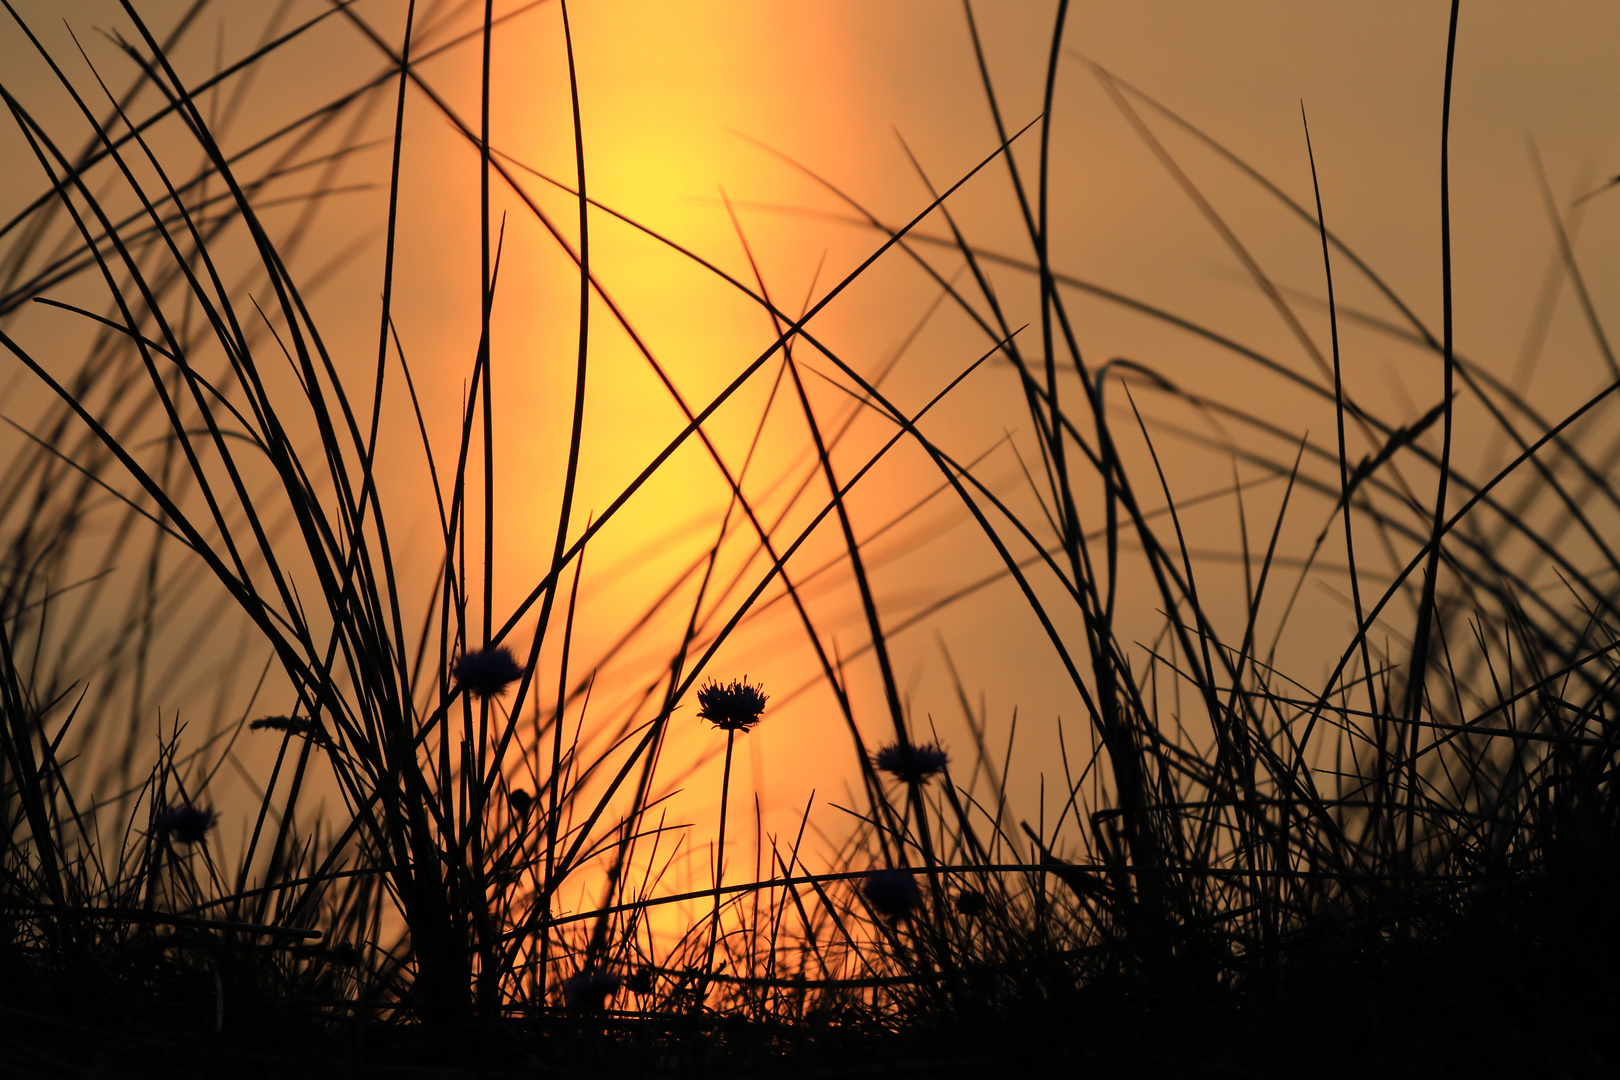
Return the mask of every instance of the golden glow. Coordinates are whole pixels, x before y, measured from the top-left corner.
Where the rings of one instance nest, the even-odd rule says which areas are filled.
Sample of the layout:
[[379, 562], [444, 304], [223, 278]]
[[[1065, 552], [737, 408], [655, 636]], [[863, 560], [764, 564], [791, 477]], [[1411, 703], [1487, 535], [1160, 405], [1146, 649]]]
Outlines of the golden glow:
[[[774, 5], [605, 4], [571, 7], [590, 198], [700, 255], [755, 291], [759, 288], [721, 192], [742, 203], [828, 198], [738, 132], [772, 143], [842, 182], [859, 184], [865, 175], [839, 124], [854, 88], [837, 22]], [[602, 291], [591, 298], [587, 394], [570, 542], [682, 431], [687, 419], [642, 350], [649, 352], [692, 411], [701, 410], [778, 336], [770, 316], [739, 289], [601, 209], [589, 217], [589, 263]], [[577, 359], [580, 281], [578, 267], [523, 203], [496, 179], [492, 217], [506, 216], [492, 340], [496, 439], [497, 624], [546, 571], [551, 558], [568, 446]], [[583, 739], [655, 712], [663, 691], [643, 699], [675, 653], [698, 592], [703, 557], [715, 542], [730, 499], [722, 474], [695, 437], [667, 460], [592, 541], [586, 553], [569, 680], [576, 683], [683, 573], [686, 583], [636, 640], [598, 674]], [[760, 730], [738, 745], [728, 849], [737, 865], [752, 864], [754, 795], [760, 795], [768, 832], [793, 832], [811, 790], [838, 791], [853, 771], [847, 730], [824, 686], [787, 699], [821, 674], [790, 604], [777, 602], [740, 629], [707, 670], [707, 677], [751, 676], [777, 699]], [[559, 12], [544, 9], [510, 27], [496, 45], [492, 142], [515, 163], [513, 177], [575, 251], [581, 243], [575, 185], [574, 133]], [[792, 385], [781, 385], [763, 431], [759, 426], [782, 363], [778, 353], [703, 426], [717, 451], [743, 482], [766, 524], [777, 522], [795, 489], [812, 480], [775, 541], [785, 547], [827, 499]], [[471, 147], [429, 130], [444, 146], [416, 152], [431, 161], [440, 231], [430, 275], [461, 300], [456, 328], [428, 327], [411, 306], [401, 318], [439, 341], [433, 374], [444, 389], [470, 376], [478, 328], [464, 318], [477, 274], [477, 158]], [[738, 220], [776, 305], [795, 313], [855, 265], [878, 241], [862, 231], [820, 229], [742, 206]], [[720, 741], [685, 705], [675, 713], [665, 757], [673, 774], [702, 761], [672, 813], [709, 837], [718, 811]], [[745, 517], [733, 509], [690, 664], [769, 566]], [[829, 648], [856, 651], [863, 640], [847, 568], [836, 568], [806, 590]], [[837, 554], [837, 523], [831, 519], [794, 560], [802, 577]], [[821, 421], [830, 428], [854, 407], [807, 370], [804, 377]], [[555, 694], [561, 605], [542, 665], [548, 713]], [[441, 396], [436, 430], [453, 442], [457, 414]], [[846, 475], [859, 465], [849, 448], [872, 438], [859, 430], [835, 458]], [[469, 552], [481, 545], [481, 492], [474, 486]], [[691, 875], [705, 880], [709, 856], [693, 851]], [[867, 370], [878, 357], [863, 347], [849, 360]], [[822, 371], [832, 367], [800, 346], [798, 356]], [[515, 639], [526, 646], [532, 614]]]
[[[960, 11], [953, 4], [600, 1], [571, 7], [590, 195], [754, 283], [719, 190], [730, 196], [777, 305], [791, 311], [824, 292], [878, 244], [877, 233], [767, 206], [851, 216], [837, 197], [741, 136], [756, 138], [811, 167], [893, 223], [910, 218], [928, 199], [894, 134], [900, 132], [936, 185], [952, 183], [997, 146]], [[1298, 105], [1308, 108], [1329, 220], [1427, 314], [1437, 305], [1434, 140], [1445, 23], [1438, 12], [1398, 3], [1310, 13], [1288, 3], [1253, 3], [1250, 17], [1177, 5], [1088, 6], [1075, 12], [1066, 42], [1205, 127], [1302, 201], [1311, 196]], [[1053, 141], [1053, 254], [1059, 268], [1210, 326], [1305, 371], [1311, 361], [1077, 56], [1062, 59]], [[1549, 245], [1521, 145], [1526, 124], [1544, 132], [1562, 191], [1582, 155], [1611, 154], [1620, 133], [1561, 63], [1576, 31], [1555, 26], [1564, 54], [1516, 45], [1505, 8], [1471, 23], [1458, 80], [1455, 187], [1464, 290], [1458, 321], [1465, 350], [1494, 357], [1519, 338]], [[578, 270], [499, 184], [494, 212], [508, 214], [496, 322], [498, 610], [507, 610], [547, 568], [555, 529], [577, 351]], [[1024, 603], [1002, 582], [894, 641], [896, 673], [921, 734], [933, 724], [963, 762], [970, 746], [932, 629], [942, 632], [972, 697], [986, 689], [993, 742], [1021, 710], [1016, 789], [1032, 796], [1039, 770], [1054, 780], [1055, 717], [1083, 744], [1084, 716]], [[752, 794], [760, 793], [766, 832], [791, 835], [807, 797], [841, 802], [854, 774], [848, 737], [824, 685], [787, 700], [820, 672], [788, 605], [779, 602], [716, 656], [713, 675], [763, 678], [777, 701], [734, 769], [732, 860], [753, 847]], [[730, 286], [606, 214], [590, 216], [591, 268], [693, 409], [702, 407], [774, 339], [769, 319]], [[728, 491], [702, 448], [690, 443], [662, 467], [588, 550], [573, 678], [714, 542]], [[599, 298], [592, 303], [584, 451], [571, 538], [683, 427], [680, 410]], [[558, 11], [548, 5], [507, 28], [496, 49], [495, 142], [503, 152], [569, 186], [575, 182], [573, 126]], [[1121, 355], [1155, 366], [1189, 389], [1271, 403], [1286, 426], [1326, 430], [1332, 421], [1281, 384], [1187, 334], [1079, 294], [1070, 297], [1082, 346], [1093, 364]], [[1139, 100], [1137, 106], [1270, 274], [1313, 295], [1321, 290], [1320, 250], [1311, 230]], [[873, 549], [875, 586], [890, 624], [995, 569], [996, 558], [943, 499]], [[876, 372], [937, 296], [937, 287], [895, 253], [811, 326], [859, 371]], [[476, 276], [476, 156], [418, 120], [418, 161], [434, 161], [438, 265], [426, 270], [468, 309]], [[1040, 5], [980, 5], [981, 28], [1007, 125], [1017, 129], [1039, 113], [1051, 13]], [[937, 410], [933, 422], [967, 460], [1028, 419], [1006, 369], [985, 368]], [[1415, 416], [1437, 392], [1429, 369], [1376, 335], [1350, 328], [1344, 339], [1357, 392]], [[885, 388], [916, 409], [987, 346], [980, 332], [948, 311], [933, 322]], [[590, 720], [624, 715], [669, 660], [696, 592], [689, 582], [663, 620], [599, 679]], [[1029, 257], [1003, 163], [996, 162], [952, 200], [960, 222], [984, 248]], [[790, 392], [783, 388], [748, 475], [763, 510], [783, 505], [771, 483], [810, 472], [809, 440]], [[718, 739], [677, 711], [669, 762], [701, 760], [673, 814], [709, 838], [718, 806]], [[926, 463], [902, 450], [850, 500], [862, 530], [874, 529], [940, 482]], [[868, 642], [847, 567], [836, 567], [807, 591], [827, 648], [849, 657]], [[774, 359], [705, 426], [732, 469], [739, 470], [779, 363]], [[437, 313], [405, 313], [419, 337], [434, 341], [438, 386], [454, 387], [470, 373], [477, 329], [461, 315], [449, 330]], [[1232, 478], [1224, 456], [1164, 446], [1177, 499], [1220, 488]], [[849, 669], [864, 736], [873, 744], [891, 735], [870, 655]], [[572, 245], [579, 241], [578, 206], [567, 193], [521, 172], [521, 183]], [[847, 476], [890, 431], [868, 418], [834, 460]], [[1212, 548], [1238, 546], [1227, 503], [1189, 519]], [[996, 270], [1014, 327], [1034, 316], [1027, 279]], [[1340, 634], [1338, 609], [1284, 644], [1304, 656]], [[831, 521], [794, 564], [805, 575], [839, 550]], [[846, 397], [807, 374], [819, 414], [830, 421], [850, 408]], [[1276, 485], [1252, 495], [1251, 532], [1282, 505]], [[745, 528], [719, 559], [724, 580], [756, 546]], [[1004, 451], [984, 468], [1006, 491], [1019, 488], [1017, 464]], [[1340, 273], [1341, 300], [1382, 310], [1366, 283]], [[1160, 616], [1147, 603], [1120, 616], [1147, 636]], [[1240, 604], [1235, 577], [1220, 577], [1205, 596]], [[1301, 307], [1316, 349], [1326, 347], [1325, 319]], [[1039, 149], [1029, 136], [1016, 149], [1028, 176]], [[454, 399], [444, 394], [437, 430], [453, 430]], [[1578, 342], [1580, 326], [1557, 322], [1552, 341]], [[804, 506], [820, 507], [826, 487], [815, 478]], [[830, 373], [832, 366], [801, 345], [801, 361]], [[1587, 268], [1600, 281], [1614, 278], [1613, 260]], [[1040, 352], [1037, 327], [1020, 339], [1027, 354]], [[930, 251], [948, 277], [961, 263]], [[1580, 79], [1613, 79], [1596, 63]]]
[[[1125, 98], [1294, 307], [1298, 336], [1086, 65], [1092, 59], [1202, 128], [1304, 205], [1314, 196], [1300, 112], [1307, 112], [1327, 221], [1433, 326], [1439, 311], [1437, 136], [1446, 11], [1404, 0], [1328, 5], [1269, 0], [1220, 5], [1134, 0], [1072, 6], [1051, 120], [1050, 252], [1057, 269], [1194, 322], [1302, 372], [1328, 347], [1320, 245], [1315, 229], [1139, 96]], [[906, 221], [998, 147], [960, 5], [932, 0], [579, 0], [570, 6], [589, 194], [754, 287], [753, 271], [720, 193], [725, 191], [776, 305], [795, 313], [847, 276], [882, 240], [841, 198], [759, 144], [810, 167], [890, 225]], [[1620, 26], [1616, 4], [1469, 4], [1460, 39], [1452, 142], [1458, 350], [1508, 380], [1537, 346], [1525, 400], [1554, 415], [1608, 377], [1576, 306], [1561, 298], [1540, 341], [1527, 331], [1553, 246], [1524, 134], [1533, 134], [1559, 202], [1620, 171], [1620, 70], [1608, 56]], [[936, 601], [990, 578], [1000, 561], [948, 492], [873, 540], [864, 553], [890, 641], [895, 675], [919, 737], [939, 737], [968, 771], [974, 758], [953, 675], [985, 717], [989, 755], [999, 758], [1019, 710], [1009, 787], [1018, 816], [1039, 821], [1041, 780], [1057, 790], [1065, 749], [1078, 773], [1090, 754], [1085, 713], [1026, 601], [1001, 580], [912, 625]], [[731, 284], [600, 209], [589, 213], [590, 267], [636, 335], [619, 325], [602, 295], [590, 300], [589, 371], [570, 543], [681, 430], [686, 419], [636, 343], [646, 347], [692, 410], [702, 409], [776, 338], [771, 319]], [[494, 621], [498, 625], [550, 568], [569, 446], [580, 315], [579, 270], [522, 197], [496, 178], [490, 228], [504, 227], [492, 339], [496, 479]], [[730, 494], [704, 447], [689, 439], [605, 527], [586, 552], [568, 679], [571, 690], [596, 673], [589, 711], [574, 697], [564, 727], [598, 750], [656, 711]], [[479, 336], [479, 154], [422, 95], [408, 97], [394, 319], [414, 373], [442, 484], [448, 485]], [[704, 673], [762, 681], [773, 699], [761, 728], [739, 740], [732, 776], [728, 879], [752, 874], [757, 794], [763, 833], [788, 841], [813, 790], [825, 835], [842, 839], [856, 776], [850, 738], [793, 606], [773, 586]], [[948, 303], [922, 327], [940, 286], [896, 250], [817, 317], [809, 329], [853, 369], [873, 378], [921, 325], [883, 389], [902, 409], [917, 410], [990, 345], [982, 331]], [[494, 50], [492, 141], [520, 189], [570, 247], [581, 243], [578, 200], [537, 174], [576, 184], [574, 126], [559, 4], [546, 3], [501, 26]], [[1189, 391], [1254, 408], [1288, 435], [1263, 446], [1274, 462], [1335, 427], [1332, 409], [1205, 339], [1076, 289], [1063, 294], [1089, 364], [1128, 358]], [[331, 196], [291, 267], [301, 281], [372, 230], [366, 263], [311, 303], [352, 387], [366, 387], [374, 369], [382, 149], [362, 160], [375, 190]], [[1004, 437], [1028, 441], [1029, 414], [1007, 365], [989, 363], [931, 412], [924, 430], [1014, 504], [1034, 528], [1045, 519]], [[790, 564], [824, 648], [840, 661], [869, 747], [893, 733], [837, 521], [829, 519]], [[1187, 501], [1262, 471], [1170, 431], [1214, 438], [1212, 422], [1144, 387], [1135, 400], [1165, 434], [1156, 446], [1195, 549], [1227, 557], [1241, 548], [1233, 500]], [[335, 16], [288, 58], [273, 57], [240, 116], [242, 142], [352, 88], [380, 60]], [[780, 545], [788, 544], [828, 497], [793, 389], [780, 385], [743, 485]], [[670, 889], [707, 881], [725, 741], [684, 706], [675, 712], [661, 772], [670, 824], [690, 825]], [[979, 27], [1006, 125], [1016, 131], [1040, 114], [1054, 4], [978, 2]], [[412, 582], [431, 581], [440, 541], [408, 398], [392, 373], [384, 393], [384, 486]], [[1342, 329], [1347, 387], [1395, 424], [1421, 417], [1441, 394], [1434, 358], [1348, 317]], [[973, 243], [1016, 260], [1031, 253], [1005, 163], [996, 160], [951, 199], [952, 212]], [[868, 539], [942, 484], [930, 461], [905, 442], [848, 499], [857, 534]], [[699, 653], [765, 570], [752, 529], [733, 512], [700, 613]], [[1315, 679], [1350, 618], [1340, 596], [1309, 594], [1279, 648], [1279, 667]], [[774, 356], [704, 426], [718, 454], [739, 474], [782, 366]], [[1577, 253], [1598, 309], [1619, 290], [1618, 193], [1589, 201]], [[479, 124], [476, 40], [420, 70], [466, 124]], [[795, 353], [825, 433], [857, 409], [833, 363], [802, 342]], [[1039, 312], [1028, 275], [994, 264], [987, 270], [1024, 354], [1041, 354]], [[1118, 637], [1129, 648], [1153, 641], [1163, 612], [1145, 577], [1122, 582]], [[1243, 575], [1211, 556], [1201, 598], [1231, 640], [1242, 636]], [[469, 485], [466, 565], [472, 626], [481, 624], [483, 490]], [[846, 480], [893, 431], [866, 411], [832, 454]], [[1247, 541], [1259, 548], [1284, 500], [1278, 481], [1246, 491]], [[1391, 307], [1364, 278], [1335, 263], [1339, 303], [1387, 320]], [[554, 709], [568, 574], [542, 658], [537, 708]], [[1292, 502], [1281, 547], [1297, 556], [1311, 544], [1324, 509]], [[7, 191], [38, 189], [28, 153], [14, 140], [0, 156]], [[459, 23], [424, 30], [431, 44], [476, 27], [477, 5], [445, 5]], [[949, 281], [968, 282], [960, 258], [925, 243], [916, 250]], [[222, 55], [241, 55], [262, 27], [227, 18]], [[674, 596], [621, 653], [601, 659], [667, 589]], [[354, 5], [391, 35], [403, 22], [399, 4]], [[58, 0], [30, 0], [28, 18], [52, 36]], [[1037, 128], [1014, 148], [1027, 180], [1040, 154]], [[388, 108], [342, 139], [387, 136]], [[91, 26], [117, 22], [117, 5], [84, 2]], [[188, 77], [214, 63], [213, 45], [180, 58]], [[543, 775], [548, 751], [524, 733], [523, 750]], [[529, 613], [511, 640], [525, 652], [536, 614]], [[469, 475], [484, 475], [477, 422]], [[72, 40], [54, 36], [55, 55], [77, 56]], [[1376, 449], [1352, 432], [1352, 458]], [[921, 231], [948, 232], [938, 214]]]

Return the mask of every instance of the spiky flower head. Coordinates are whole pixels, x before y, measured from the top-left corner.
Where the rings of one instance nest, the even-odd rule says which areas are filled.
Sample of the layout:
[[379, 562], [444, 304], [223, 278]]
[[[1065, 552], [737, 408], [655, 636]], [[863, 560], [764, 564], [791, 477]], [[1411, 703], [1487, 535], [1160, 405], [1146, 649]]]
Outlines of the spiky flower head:
[[593, 969], [586, 969], [564, 981], [562, 991], [565, 1005], [569, 1008], [591, 1010], [603, 1008], [611, 997], [620, 990], [625, 981], [622, 975]]
[[500, 695], [508, 685], [521, 677], [523, 672], [510, 650], [503, 646], [493, 646], [462, 653], [454, 663], [453, 674], [457, 684], [480, 698], [486, 699]]
[[890, 773], [899, 779], [908, 783], [922, 783], [932, 776], [943, 772], [949, 761], [947, 753], [936, 743], [918, 744], [911, 745], [896, 743], [881, 747], [872, 760], [876, 768]]
[[921, 891], [911, 871], [904, 869], [875, 869], [866, 874], [861, 885], [861, 891], [872, 908], [880, 914], [898, 919], [906, 916], [923, 901]]
[[748, 731], [759, 722], [768, 697], [762, 691], [762, 686], [751, 686], [745, 678], [726, 685], [713, 680], [698, 689], [697, 694], [700, 706], [698, 716], [709, 721], [717, 728], [729, 731]]
[[166, 835], [184, 844], [192, 845], [203, 841], [208, 830], [216, 824], [217, 816], [213, 810], [184, 803], [165, 807], [156, 817], [157, 828]]

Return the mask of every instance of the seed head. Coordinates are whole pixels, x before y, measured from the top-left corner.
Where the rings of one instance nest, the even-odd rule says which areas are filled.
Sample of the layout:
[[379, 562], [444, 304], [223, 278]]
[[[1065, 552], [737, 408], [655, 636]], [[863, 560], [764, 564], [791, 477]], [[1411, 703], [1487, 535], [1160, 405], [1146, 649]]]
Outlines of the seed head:
[[607, 1002], [624, 985], [625, 979], [618, 974], [592, 969], [586, 969], [564, 981], [562, 989], [565, 1005], [572, 1009], [593, 1010], [603, 1008]]
[[508, 793], [508, 804], [515, 815], [520, 818], [526, 818], [532, 808], [533, 802], [533, 796], [526, 790], [519, 788], [513, 788]]
[[912, 873], [905, 869], [876, 869], [867, 873], [862, 882], [861, 891], [872, 908], [880, 914], [897, 919], [906, 917], [922, 900], [921, 891]]
[[988, 900], [981, 891], [971, 888], [964, 888], [957, 893], [954, 899], [954, 905], [957, 911], [965, 916], [976, 917], [984, 913], [988, 907]]
[[166, 807], [156, 816], [156, 824], [159, 830], [181, 843], [192, 845], [203, 841], [207, 832], [217, 821], [217, 815], [210, 809], [185, 803]]
[[502, 645], [463, 652], [454, 663], [453, 673], [456, 683], [483, 700], [500, 695], [508, 685], [522, 676], [523, 672], [510, 650]]
[[644, 995], [652, 993], [655, 985], [656, 971], [650, 966], [643, 966], [633, 974], [624, 978], [623, 983], [625, 988], [639, 995]]
[[261, 730], [265, 729], [286, 731], [295, 734], [309, 734], [312, 726], [308, 718], [291, 716], [266, 716], [252, 721], [249, 726], [253, 730]]
[[311, 718], [294, 716], [266, 716], [252, 721], [249, 726], [253, 730], [277, 730], [309, 738], [316, 745], [330, 750], [332, 746], [329, 736]]
[[881, 747], [872, 759], [876, 768], [890, 773], [899, 779], [908, 783], [922, 783], [932, 776], [944, 772], [949, 760], [947, 753], [935, 743], [909, 745], [897, 743]]
[[745, 678], [725, 685], [712, 680], [700, 688], [697, 693], [700, 706], [698, 716], [709, 721], [717, 728], [729, 731], [748, 731], [758, 723], [768, 698], [762, 691], [762, 686], [751, 686]]

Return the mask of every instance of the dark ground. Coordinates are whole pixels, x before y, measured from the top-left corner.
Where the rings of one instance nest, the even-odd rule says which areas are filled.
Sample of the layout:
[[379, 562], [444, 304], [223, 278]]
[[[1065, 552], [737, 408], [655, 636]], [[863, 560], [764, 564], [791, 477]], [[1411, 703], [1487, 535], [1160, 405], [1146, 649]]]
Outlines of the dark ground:
[[14, 969], [0, 1014], [0, 1074], [6, 1077], [251, 1078], [671, 1077], [1212, 1077], [1620, 1077], [1620, 932], [1612, 873], [1576, 868], [1477, 893], [1470, 902], [1297, 943], [1274, 962], [1222, 986], [1195, 977], [1151, 982], [1100, 979], [1083, 989], [917, 1019], [897, 1032], [850, 1022], [775, 1027], [703, 1017], [646, 1019], [628, 1015], [570, 1014], [473, 1026], [318, 1023], [285, 1007], [236, 1006], [216, 1034], [212, 987], [198, 986], [144, 999], [87, 992], [77, 1009], [59, 984], [24, 1001], [26, 973]]

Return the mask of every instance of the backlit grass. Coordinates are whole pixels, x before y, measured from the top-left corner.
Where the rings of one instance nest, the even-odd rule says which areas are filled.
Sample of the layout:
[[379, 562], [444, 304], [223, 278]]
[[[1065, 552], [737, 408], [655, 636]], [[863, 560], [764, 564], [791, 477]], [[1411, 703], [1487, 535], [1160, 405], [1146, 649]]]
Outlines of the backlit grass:
[[[45, 1034], [14, 1049], [18, 1068], [78, 1067], [136, 1033], [150, 1058], [248, 1052], [298, 1068], [293, 1036], [338, 1062], [467, 1064], [685, 1068], [889, 1054], [902, 1065], [1014, 1055], [1208, 1066], [1451, 1062], [1443, 1031], [1500, 1060], [1487, 1035], [1512, 1030], [1564, 1061], [1610, 1061], [1596, 1006], [1614, 999], [1607, 911], [1617, 872], [1615, 455], [1607, 429], [1620, 374], [1569, 236], [1575, 209], [1546, 195], [1552, 245], [1607, 374], [1556, 415], [1456, 347], [1448, 140], [1457, 8], [1440, 115], [1440, 305], [1409, 303], [1332, 229], [1332, 200], [1291, 196], [1206, 132], [1065, 45], [1066, 3], [1056, 4], [1038, 116], [1007, 113], [969, 8], [963, 23], [995, 128], [971, 170], [938, 177], [918, 158], [911, 211], [892, 220], [797, 161], [862, 238], [864, 255], [791, 294], [756, 259], [749, 208], [722, 199], [742, 254], [695, 251], [595, 199], [569, 11], [556, 3], [574, 153], [560, 176], [508, 155], [488, 134], [502, 23], [529, 9], [422, 2], [375, 14], [346, 6], [273, 19], [262, 41], [202, 79], [176, 70], [194, 29], [124, 6], [119, 39], [70, 58], [53, 52], [14, 11], [1, 34], [52, 72], [51, 86], [0, 84], [31, 178], [0, 230], [0, 348], [18, 406], [0, 487], [0, 666], [5, 1009]], [[1056, 86], [1094, 78], [1220, 235], [1294, 343], [1283, 356], [1071, 274], [1054, 255]], [[425, 370], [399, 315], [413, 267], [406, 164], [419, 117], [452, 128], [478, 165], [479, 278], [434, 302], [479, 330], [453, 381]], [[670, 371], [592, 259], [593, 239], [612, 229], [749, 307], [768, 337], [758, 353], [719, 357], [700, 391]], [[914, 709], [899, 635], [990, 596], [981, 641], [1027, 629], [1067, 705], [1061, 717], [993, 715], [940, 638], [950, 718]], [[1322, 274], [1297, 290], [1271, 279], [1157, 135], [1171, 131], [1213, 153], [1295, 221]], [[953, 354], [907, 384], [822, 330], [840, 297], [883, 288], [893, 274], [926, 283], [927, 313], [894, 306], [896, 335], [949, 319]], [[244, 143], [233, 127], [254, 74], [344, 21], [352, 32], [352, 88]], [[814, 712], [846, 763], [844, 790], [817, 793], [783, 833], [742, 778], [751, 743]], [[596, 430], [607, 338], [633, 356], [681, 418], [673, 434], [603, 498], [592, 447], [647, 435]], [[1092, 354], [1078, 306], [1101, 300], [1218, 350], [1240, 375], [1214, 396], [1143, 360]], [[535, 302], [501, 275], [536, 236], [571, 267], [569, 351], [516, 356], [501, 329], [508, 306]], [[351, 183], [379, 197], [370, 306], [333, 327], [320, 290], [364, 261], [357, 247], [306, 273], [299, 259]], [[946, 527], [964, 531], [983, 561], [919, 601], [887, 591], [884, 576]], [[1354, 323], [1421, 357], [1405, 411], [1366, 394], [1340, 332]], [[955, 207], [992, 183], [1022, 231], [1021, 251], [985, 247]], [[966, 399], [1009, 410], [997, 444], [968, 449], [943, 418]], [[568, 391], [565, 408], [521, 400], [513, 369], [542, 361]], [[465, 112], [428, 61], [477, 55], [480, 84]], [[507, 547], [510, 494], [529, 480], [553, 505]], [[504, 426], [542, 428], [559, 453], [541, 462], [501, 455]], [[1033, 776], [1012, 775], [1019, 739], [1050, 747]], [[1184, 475], [1214, 461], [1231, 482], [1190, 490]], [[1381, 310], [1340, 309], [1345, 278]]]

